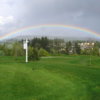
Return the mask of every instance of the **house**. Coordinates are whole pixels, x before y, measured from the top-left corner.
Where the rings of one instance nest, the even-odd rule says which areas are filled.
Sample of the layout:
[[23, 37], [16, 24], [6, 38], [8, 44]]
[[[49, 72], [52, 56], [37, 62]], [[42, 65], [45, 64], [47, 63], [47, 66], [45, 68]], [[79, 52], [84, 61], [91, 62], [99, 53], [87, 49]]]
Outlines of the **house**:
[[94, 47], [95, 43], [93, 42], [89, 43], [91, 42], [81, 42], [83, 43], [79, 43], [81, 50], [89, 49]]

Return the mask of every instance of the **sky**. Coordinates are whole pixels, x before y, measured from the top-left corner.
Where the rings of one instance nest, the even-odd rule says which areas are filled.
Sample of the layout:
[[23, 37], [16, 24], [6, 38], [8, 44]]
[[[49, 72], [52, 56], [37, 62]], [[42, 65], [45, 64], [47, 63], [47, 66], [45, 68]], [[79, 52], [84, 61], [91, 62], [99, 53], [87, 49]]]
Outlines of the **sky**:
[[[26, 26], [30, 26], [32, 25], [34, 26], [44, 24], [58, 24], [71, 25], [73, 26], [86, 28], [94, 31], [98, 33], [99, 35], [100, 31], [100, 0], [0, 0], [0, 35], [2, 35], [13, 31], [17, 29], [19, 29]], [[74, 33], [77, 31], [73, 32], [70, 29], [70, 32], [68, 31], [70, 35], [70, 36], [74, 36]], [[42, 29], [41, 31], [43, 31]], [[46, 31], [48, 31], [47, 29]], [[67, 33], [67, 30], [66, 31]], [[57, 32], [56, 33], [57, 35]]]

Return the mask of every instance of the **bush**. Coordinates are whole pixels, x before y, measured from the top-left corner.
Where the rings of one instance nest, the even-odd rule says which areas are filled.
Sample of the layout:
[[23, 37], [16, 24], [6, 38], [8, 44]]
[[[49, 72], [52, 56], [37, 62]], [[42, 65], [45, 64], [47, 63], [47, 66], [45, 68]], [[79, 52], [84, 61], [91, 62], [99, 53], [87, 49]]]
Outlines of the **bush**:
[[50, 51], [51, 55], [56, 56], [60, 55], [58, 54], [60, 53], [56, 50], [52, 48]]
[[12, 52], [11, 48], [6, 47], [9, 45], [7, 44], [2, 44], [4, 45], [0, 45], [0, 56], [5, 56], [3, 55], [7, 56], [11, 56], [11, 52]]
[[39, 51], [39, 55], [40, 57], [45, 56], [49, 56], [49, 54], [45, 49], [41, 48]]
[[4, 56], [5, 54], [3, 50], [0, 50], [0, 56]]
[[12, 56], [12, 50], [8, 48], [4, 48], [6, 49], [4, 51], [6, 56]]
[[24, 52], [23, 47], [21, 43], [16, 42], [16, 43], [13, 44], [12, 53], [12, 55], [16, 57], [19, 56], [23, 56], [24, 54]]
[[35, 60], [39, 60], [39, 56], [38, 49], [31, 47], [29, 47], [28, 54], [29, 52], [29, 57], [28, 55], [29, 61]]

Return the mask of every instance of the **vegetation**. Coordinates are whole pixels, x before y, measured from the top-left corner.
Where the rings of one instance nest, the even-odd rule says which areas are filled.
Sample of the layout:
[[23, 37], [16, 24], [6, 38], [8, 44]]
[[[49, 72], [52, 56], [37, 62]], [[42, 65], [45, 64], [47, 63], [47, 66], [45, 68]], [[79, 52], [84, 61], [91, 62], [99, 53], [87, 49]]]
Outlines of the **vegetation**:
[[39, 56], [42, 57], [49, 56], [49, 54], [45, 49], [41, 48], [39, 51]]
[[22, 44], [19, 42], [15, 42], [12, 46], [12, 55], [15, 56], [23, 56], [24, 54], [24, 52]]
[[99, 100], [100, 98], [100, 57], [94, 56], [92, 56], [92, 63], [90, 67], [89, 64], [89, 56], [65, 56], [46, 58], [41, 58], [41, 60], [37, 62], [38, 61], [31, 62], [26, 64], [25, 62], [24, 64], [24, 57], [19, 57], [15, 59], [15, 57], [9, 57], [5, 56], [7, 57], [0, 57], [0, 100]]
[[39, 52], [37, 48], [29, 47], [28, 54], [29, 54], [28, 57], [30, 61], [37, 60], [39, 60]]
[[[39, 60], [39, 58], [43, 56], [47, 56], [52, 55], [52, 56], [61, 55], [88, 55], [100, 56], [100, 42], [94, 41], [68, 41], [66, 42], [62, 39], [48, 39], [47, 37], [44, 37], [40, 38], [35, 38], [29, 41], [29, 60], [31, 61], [35, 60]], [[1, 45], [0, 46], [0, 56], [4, 56], [2, 55], [9, 56], [13, 56], [17, 57], [26, 55], [25, 54], [25, 51], [23, 49], [22, 41], [16, 41], [12, 43], [5, 43]]]

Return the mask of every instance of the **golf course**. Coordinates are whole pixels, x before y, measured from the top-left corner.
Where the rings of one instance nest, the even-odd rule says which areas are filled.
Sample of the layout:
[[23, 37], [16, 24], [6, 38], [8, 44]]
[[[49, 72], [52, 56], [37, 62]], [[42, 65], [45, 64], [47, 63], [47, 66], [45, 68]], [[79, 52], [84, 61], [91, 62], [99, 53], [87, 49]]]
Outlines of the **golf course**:
[[0, 57], [0, 100], [100, 100], [100, 57], [94, 56], [91, 57], [91, 65], [90, 62], [90, 57], [88, 56], [75, 56], [72, 55], [68, 56], [62, 56], [48, 57], [44, 57], [39, 60], [40, 61], [35, 61], [27, 63], [24, 62], [25, 57], [14, 58], [16, 57], [10, 57], [4, 56], [6, 57]]

